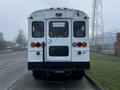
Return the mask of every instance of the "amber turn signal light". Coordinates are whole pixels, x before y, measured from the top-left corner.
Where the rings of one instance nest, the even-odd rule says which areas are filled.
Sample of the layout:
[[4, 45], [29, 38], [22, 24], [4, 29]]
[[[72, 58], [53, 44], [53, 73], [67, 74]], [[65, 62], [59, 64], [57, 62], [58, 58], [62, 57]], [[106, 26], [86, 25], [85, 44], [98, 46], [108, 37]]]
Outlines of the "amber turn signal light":
[[34, 43], [33, 41], [31, 44], [32, 47], [35, 47], [36, 45], [35, 41]]

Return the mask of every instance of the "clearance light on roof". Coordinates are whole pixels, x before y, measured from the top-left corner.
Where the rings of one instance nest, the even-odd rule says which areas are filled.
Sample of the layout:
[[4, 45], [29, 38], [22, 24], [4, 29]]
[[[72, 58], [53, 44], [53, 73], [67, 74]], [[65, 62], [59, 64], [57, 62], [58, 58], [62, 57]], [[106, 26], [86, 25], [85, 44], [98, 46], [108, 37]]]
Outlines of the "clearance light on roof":
[[57, 9], [60, 10], [59, 6]]
[[65, 6], [64, 9], [67, 9]]
[[55, 8], [50, 8], [51, 10]]

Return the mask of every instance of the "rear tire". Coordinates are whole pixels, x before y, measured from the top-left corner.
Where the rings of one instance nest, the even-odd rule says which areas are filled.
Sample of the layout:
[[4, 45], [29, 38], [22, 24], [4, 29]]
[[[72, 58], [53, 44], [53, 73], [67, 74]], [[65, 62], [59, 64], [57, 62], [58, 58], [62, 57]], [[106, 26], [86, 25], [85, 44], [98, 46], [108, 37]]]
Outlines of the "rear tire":
[[33, 76], [35, 80], [38, 80], [42, 79], [43, 80], [47, 78], [47, 73], [44, 71], [37, 70], [33, 70]]
[[85, 71], [83, 70], [73, 70], [72, 73], [72, 78], [75, 79], [82, 79], [85, 73]]

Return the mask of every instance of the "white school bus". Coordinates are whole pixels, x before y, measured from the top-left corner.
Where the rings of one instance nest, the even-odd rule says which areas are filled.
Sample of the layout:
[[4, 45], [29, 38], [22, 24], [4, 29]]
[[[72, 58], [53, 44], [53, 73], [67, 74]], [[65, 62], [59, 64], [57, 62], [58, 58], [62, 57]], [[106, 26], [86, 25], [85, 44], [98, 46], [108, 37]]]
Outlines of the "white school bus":
[[84, 71], [90, 68], [89, 49], [89, 18], [86, 13], [85, 13], [82, 11], [73, 9], [63, 8], [51, 8], [49, 9], [44, 9], [33, 12], [28, 18], [28, 69], [33, 71], [33, 76], [35, 79], [44, 78], [48, 75], [46, 74], [50, 72], [57, 73], [63, 73], [70, 72], [72, 73], [72, 77], [80, 77], [80, 78], [84, 75]]

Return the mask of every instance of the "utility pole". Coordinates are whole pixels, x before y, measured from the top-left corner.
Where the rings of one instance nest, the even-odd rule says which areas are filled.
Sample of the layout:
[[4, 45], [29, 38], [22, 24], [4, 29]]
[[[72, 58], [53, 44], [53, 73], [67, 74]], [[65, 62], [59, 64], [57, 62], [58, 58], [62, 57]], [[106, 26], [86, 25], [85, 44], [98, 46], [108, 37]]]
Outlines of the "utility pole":
[[92, 38], [92, 44], [97, 45], [101, 45], [104, 39], [104, 31], [103, 18], [103, 5], [102, 0], [94, 0], [93, 4], [93, 8], [92, 21], [92, 34], [91, 32]]

